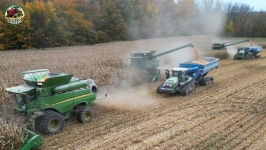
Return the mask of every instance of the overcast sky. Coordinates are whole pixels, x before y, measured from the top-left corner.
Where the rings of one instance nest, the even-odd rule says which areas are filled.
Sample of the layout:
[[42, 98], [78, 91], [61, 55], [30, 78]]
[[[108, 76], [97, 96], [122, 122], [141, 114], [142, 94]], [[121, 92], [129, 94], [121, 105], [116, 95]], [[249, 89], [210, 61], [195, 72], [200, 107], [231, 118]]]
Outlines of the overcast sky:
[[266, 11], [266, 0], [220, 0], [226, 3], [228, 2], [232, 2], [235, 3], [235, 2], [247, 4], [251, 6], [251, 8], [252, 6], [254, 11], [259, 11], [261, 10]]

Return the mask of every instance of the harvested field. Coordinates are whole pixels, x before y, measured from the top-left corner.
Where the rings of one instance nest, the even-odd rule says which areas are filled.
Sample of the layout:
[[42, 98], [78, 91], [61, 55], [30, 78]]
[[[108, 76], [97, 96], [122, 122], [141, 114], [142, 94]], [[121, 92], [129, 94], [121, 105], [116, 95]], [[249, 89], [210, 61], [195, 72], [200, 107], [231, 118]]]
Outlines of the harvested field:
[[[266, 50], [261, 52], [261, 58], [250, 60], [236, 60], [228, 59], [220, 60], [218, 68], [212, 71], [207, 75], [214, 77], [214, 83], [207, 86], [198, 86], [196, 93], [185, 97], [180, 95], [157, 95], [156, 89], [164, 79], [164, 71], [162, 68], [162, 78], [155, 82], [147, 82], [143, 72], [127, 68], [125, 59], [129, 52], [157, 50], [163, 51], [187, 44], [192, 42], [199, 51], [199, 55], [203, 56], [209, 41], [210, 37], [192, 36], [194, 37], [183, 37], [109, 43], [90, 46], [60, 48], [48, 50], [0, 52], [0, 101], [2, 118], [8, 115], [8, 104], [12, 102], [8, 94], [4, 93], [4, 88], [17, 85], [22, 83], [20, 72], [25, 70], [46, 68], [53, 72], [73, 73], [77, 78], [92, 78], [99, 87], [99, 99], [108, 93], [107, 99], [94, 101], [98, 104], [91, 107], [95, 114], [95, 118], [88, 124], [79, 124], [75, 115], [66, 121], [63, 131], [54, 135], [42, 135], [44, 143], [41, 149], [56, 150], [60, 149], [65, 150], [95, 149], [99, 150], [114, 149], [191, 149], [199, 150], [212, 149], [265, 149], [266, 145], [266, 77]], [[194, 55], [193, 49], [187, 48], [161, 57], [161, 68], [176, 66], [181, 62], [193, 59]], [[255, 39], [251, 41], [259, 45], [266, 44], [261, 41], [257, 43]], [[237, 38], [229, 39], [235, 41], [242, 40]]]

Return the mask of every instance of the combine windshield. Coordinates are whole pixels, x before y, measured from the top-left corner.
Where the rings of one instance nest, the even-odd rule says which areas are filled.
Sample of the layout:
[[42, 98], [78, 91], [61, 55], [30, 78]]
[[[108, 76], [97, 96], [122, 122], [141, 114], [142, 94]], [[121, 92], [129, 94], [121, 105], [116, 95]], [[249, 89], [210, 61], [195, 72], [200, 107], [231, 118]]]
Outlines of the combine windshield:
[[13, 93], [12, 96], [12, 98], [16, 103], [19, 108], [26, 109], [26, 105], [29, 101], [30, 103], [30, 98], [28, 94], [26, 93]]

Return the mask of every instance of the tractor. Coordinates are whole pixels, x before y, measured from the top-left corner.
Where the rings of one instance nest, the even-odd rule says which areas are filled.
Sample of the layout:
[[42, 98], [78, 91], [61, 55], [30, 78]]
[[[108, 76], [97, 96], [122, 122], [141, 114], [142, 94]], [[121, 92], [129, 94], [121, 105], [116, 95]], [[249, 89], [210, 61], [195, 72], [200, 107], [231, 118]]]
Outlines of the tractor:
[[190, 93], [194, 93], [196, 89], [196, 80], [192, 79], [192, 77], [189, 77], [186, 72], [189, 69], [187, 68], [172, 68], [172, 73], [171, 77], [165, 80], [157, 89], [157, 93], [160, 94], [164, 93], [168, 93], [172, 94], [179, 93], [185, 96], [189, 94]]

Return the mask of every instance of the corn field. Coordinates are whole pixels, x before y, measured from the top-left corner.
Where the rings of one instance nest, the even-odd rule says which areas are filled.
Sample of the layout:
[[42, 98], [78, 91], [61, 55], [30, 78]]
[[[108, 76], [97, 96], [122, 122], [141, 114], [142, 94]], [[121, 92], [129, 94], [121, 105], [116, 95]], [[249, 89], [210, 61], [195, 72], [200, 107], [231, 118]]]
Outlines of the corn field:
[[[129, 52], [158, 50], [158, 53], [167, 50], [189, 43], [194, 43], [201, 56], [206, 56], [209, 50], [203, 48], [210, 38], [195, 36], [191, 37], [181, 37], [110, 43], [96, 45], [59, 48], [53, 48], [46, 50], [8, 51], [0, 52], [0, 96], [1, 114], [2, 118], [11, 114], [10, 109], [14, 107], [11, 97], [3, 90], [7, 87], [24, 84], [19, 72], [36, 69], [48, 69], [53, 73], [65, 73], [72, 74], [81, 79], [93, 79], [99, 88], [98, 97], [102, 97], [104, 93], [108, 94], [107, 99], [95, 101], [97, 105], [90, 107], [95, 113], [95, 118], [89, 123], [80, 125], [75, 116], [67, 119], [64, 129], [55, 135], [41, 135], [45, 141], [41, 149], [57, 150], [104, 149], [192, 149], [196, 150], [215, 149], [264, 149], [266, 145], [266, 94], [265, 90], [266, 84], [266, 50], [261, 52], [261, 58], [250, 60], [232, 60], [232, 53], [230, 59], [220, 59], [218, 68], [212, 71], [207, 75], [214, 78], [214, 83], [206, 86], [198, 86], [196, 93], [185, 97], [178, 95], [156, 94], [156, 89], [163, 81], [165, 77], [163, 68], [161, 78], [155, 82], [150, 82], [146, 72], [127, 67]], [[169, 69], [173, 66], [178, 66], [178, 62], [193, 58], [193, 49], [185, 49], [161, 57], [161, 64]], [[19, 131], [10, 124], [9, 128], [15, 132]], [[265, 44], [262, 40], [254, 41], [259, 45]], [[0, 120], [2, 126], [7, 123]], [[7, 133], [1, 133], [0, 137]], [[235, 37], [236, 41], [241, 40]], [[10, 136], [15, 135], [10, 132]]]

